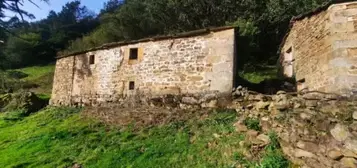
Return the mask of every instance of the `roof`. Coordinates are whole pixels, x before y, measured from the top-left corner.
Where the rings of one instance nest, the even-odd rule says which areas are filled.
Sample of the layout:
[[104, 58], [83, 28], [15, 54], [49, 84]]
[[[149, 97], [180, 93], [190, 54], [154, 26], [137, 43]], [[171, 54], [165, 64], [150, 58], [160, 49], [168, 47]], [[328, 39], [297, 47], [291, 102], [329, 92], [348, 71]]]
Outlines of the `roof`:
[[124, 41], [108, 43], [101, 45], [101, 46], [77, 52], [73, 52], [68, 54], [61, 55], [55, 58], [57, 59], [86, 53], [88, 52], [101, 50], [113, 48], [126, 45], [153, 41], [159, 41], [163, 40], [180, 38], [191, 37], [207, 34], [211, 33], [212, 32], [216, 32], [236, 28], [233, 26], [226, 26], [222, 27], [208, 28], [185, 32], [173, 35], [157, 36], [149, 38], [140, 39], [138, 40]]
[[[280, 45], [278, 50], [278, 54], [280, 54], [282, 48], [293, 26], [295, 22], [303, 19], [309, 17], [313, 16], [320, 13], [321, 12], [327, 10], [331, 5], [336, 4], [350, 2], [356, 2], [356, 0], [330, 0], [329, 2], [325, 3], [311, 11], [301, 14], [297, 16], [292, 17], [292, 18], [290, 21], [289, 27]], [[280, 60], [280, 55], [279, 58]]]

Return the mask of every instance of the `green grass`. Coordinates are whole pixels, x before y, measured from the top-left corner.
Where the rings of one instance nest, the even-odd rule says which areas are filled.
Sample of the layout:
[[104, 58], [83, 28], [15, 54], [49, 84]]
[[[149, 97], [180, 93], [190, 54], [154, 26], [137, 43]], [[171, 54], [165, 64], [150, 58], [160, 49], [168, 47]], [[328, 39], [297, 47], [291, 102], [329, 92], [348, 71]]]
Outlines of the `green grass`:
[[258, 119], [254, 118], [247, 118], [244, 120], [244, 124], [248, 127], [246, 128], [254, 130], [258, 131], [261, 131], [262, 129], [260, 125], [260, 121]]
[[247, 68], [246, 69], [239, 72], [239, 76], [248, 81], [252, 83], [256, 83], [257, 84], [267, 79], [273, 79], [277, 78], [277, 68], [274, 66], [265, 66], [261, 67]]
[[38, 66], [28, 67], [20, 69], [16, 69], [14, 70], [22, 72], [24, 73], [30, 76], [27, 77], [23, 80], [32, 81], [36, 80], [50, 73], [53, 73], [54, 71], [54, 65], [49, 65], [45, 66]]
[[32, 91], [44, 97], [50, 97], [50, 96], [52, 89], [53, 79], [55, 66], [53, 65], [49, 65], [45, 66], [38, 66], [28, 67], [20, 69], [8, 70], [10, 71], [14, 71], [21, 72], [29, 76], [19, 80], [25, 83], [25, 85], [30, 85], [37, 86], [30, 89], [30, 91]]
[[[200, 167], [227, 167], [235, 163], [232, 156], [233, 152], [239, 145], [238, 142], [244, 138], [242, 135], [235, 133], [232, 124], [236, 118], [235, 112], [225, 111], [212, 114], [210, 118], [199, 122], [191, 121], [175, 123], [161, 127], [145, 128], [139, 131], [133, 131], [129, 128], [120, 130], [115, 128], [110, 129], [94, 121], [84, 119], [80, 117], [79, 109], [63, 108], [50, 108], [21, 120], [6, 120], [4, 116], [0, 121], [0, 167], [63, 167], [70, 166], [74, 163], [78, 163], [82, 164], [86, 167]], [[221, 136], [219, 137], [213, 136], [216, 134]]]
[[[172, 123], [168, 125], [158, 126], [153, 126], [149, 128], [143, 128], [134, 131], [131, 127], [124, 128], [120, 128], [105, 126], [96, 121], [82, 118], [80, 114], [80, 109], [70, 108], [48, 108], [23, 119], [19, 112], [6, 113], [0, 114], [0, 167], [4, 168], [11, 167], [69, 167], [75, 163], [79, 163], [85, 167], [97, 167], [101, 168], [112, 167], [133, 167], [137, 168], [162, 167], [234, 167], [241, 162], [236, 160], [245, 160], [243, 155], [237, 155], [241, 149], [239, 142], [244, 140], [245, 136], [234, 131], [233, 123], [237, 120], [237, 116], [236, 112], [228, 110], [224, 110], [212, 112], [206, 119], [193, 119], [186, 121]], [[256, 167], [260, 167], [260, 163], [250, 163]], [[276, 159], [268, 155], [269, 159]], [[265, 163], [263, 159], [261, 163]]]

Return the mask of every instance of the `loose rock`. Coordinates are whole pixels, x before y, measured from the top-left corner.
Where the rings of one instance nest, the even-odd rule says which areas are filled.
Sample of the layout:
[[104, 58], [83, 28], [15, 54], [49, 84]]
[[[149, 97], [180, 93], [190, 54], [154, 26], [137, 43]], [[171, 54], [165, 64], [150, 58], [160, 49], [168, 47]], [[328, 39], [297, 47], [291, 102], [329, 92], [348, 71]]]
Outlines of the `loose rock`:
[[206, 108], [216, 108], [218, 103], [218, 101], [216, 100], [212, 100], [207, 103], [202, 103], [201, 107]]
[[262, 141], [266, 144], [269, 144], [270, 143], [270, 139], [269, 136], [268, 136], [264, 134], [260, 134], [257, 138], [257, 139]]
[[355, 168], [357, 167], [357, 163], [355, 159], [353, 158], [342, 158], [341, 161], [343, 168]]
[[346, 127], [340, 124], [338, 124], [330, 131], [332, 135], [336, 140], [341, 142], [346, 140], [350, 135], [350, 133]]
[[255, 108], [258, 110], [268, 109], [268, 107], [270, 104], [270, 102], [267, 102], [261, 101], [257, 103], [256, 102]]
[[329, 150], [328, 155], [331, 159], [338, 160], [342, 159], [344, 155], [343, 156], [342, 152], [335, 150], [331, 150], [333, 151], [330, 151]]
[[355, 153], [357, 153], [357, 140], [347, 140], [345, 144], [345, 147], [350, 150], [354, 152]]
[[353, 117], [354, 120], [357, 120], [357, 112], [354, 112], [352, 117]]
[[193, 97], [183, 97], [182, 100], [182, 102], [186, 104], [195, 105], [199, 104], [199, 101]]
[[259, 133], [257, 131], [253, 130], [250, 130], [247, 132], [247, 136], [251, 138], [256, 138], [257, 137]]
[[235, 126], [235, 130], [238, 132], [247, 132], [248, 130], [248, 128], [246, 126], [239, 123], [237, 123], [233, 126]]
[[303, 157], [312, 158], [316, 156], [313, 154], [313, 153], [299, 149], [296, 149], [295, 152], [295, 157], [301, 158]]
[[347, 149], [343, 149], [342, 152], [342, 153], [344, 156], [345, 157], [353, 158], [357, 159], [357, 153], [355, 153], [352, 151]]

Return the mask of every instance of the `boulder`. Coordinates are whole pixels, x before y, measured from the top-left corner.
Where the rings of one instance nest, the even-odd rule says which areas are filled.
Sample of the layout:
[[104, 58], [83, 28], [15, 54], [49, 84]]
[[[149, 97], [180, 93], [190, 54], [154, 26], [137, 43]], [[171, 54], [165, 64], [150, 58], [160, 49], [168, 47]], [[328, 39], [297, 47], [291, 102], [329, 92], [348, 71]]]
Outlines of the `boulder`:
[[344, 125], [338, 124], [330, 131], [331, 134], [335, 139], [336, 140], [340, 142], [342, 142], [346, 140], [350, 135], [350, 133], [347, 128]]

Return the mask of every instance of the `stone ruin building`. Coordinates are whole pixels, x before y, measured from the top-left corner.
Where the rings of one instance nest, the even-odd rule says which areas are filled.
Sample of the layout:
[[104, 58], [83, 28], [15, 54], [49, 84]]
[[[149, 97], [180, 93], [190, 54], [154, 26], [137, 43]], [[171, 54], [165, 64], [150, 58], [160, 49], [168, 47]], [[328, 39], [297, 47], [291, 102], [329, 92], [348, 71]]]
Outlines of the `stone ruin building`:
[[172, 36], [165, 36], [126, 42], [121, 42], [106, 44], [100, 47], [81, 52], [60, 56], [57, 59], [51, 103], [53, 105], [95, 105], [109, 102], [117, 102], [126, 97], [138, 95], [172, 95], [191, 94], [217, 92], [224, 94], [231, 94], [234, 84], [235, 68], [235, 28], [231, 27], [222, 27], [218, 28], [205, 29], [188, 32]]
[[281, 45], [280, 52], [280, 62], [282, 66], [282, 71], [285, 77], [294, 78], [297, 83], [297, 88], [299, 91], [304, 90], [314, 90], [351, 95], [357, 91], [357, 1], [353, 0], [334, 0], [327, 4], [320, 7], [313, 11], [293, 18], [290, 24], [290, 28]]
[[[119, 102], [126, 98], [135, 96], [144, 97], [150, 97], [164, 95], [208, 94], [215, 93], [231, 95], [233, 87], [237, 85], [236, 73], [237, 57], [236, 44], [237, 30], [233, 27], [221, 27], [215, 28], [198, 30], [170, 36], [161, 36], [132, 41], [110, 43], [96, 48], [57, 57], [52, 97], [50, 104], [55, 105], [94, 105]], [[281, 70], [283, 76], [293, 79], [296, 83], [298, 91], [307, 90], [315, 90], [324, 92], [337, 93], [345, 95], [352, 95], [357, 92], [357, 0], [334, 0], [310, 12], [295, 17], [291, 20], [289, 30], [283, 40], [279, 49]]]

